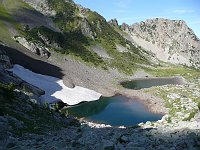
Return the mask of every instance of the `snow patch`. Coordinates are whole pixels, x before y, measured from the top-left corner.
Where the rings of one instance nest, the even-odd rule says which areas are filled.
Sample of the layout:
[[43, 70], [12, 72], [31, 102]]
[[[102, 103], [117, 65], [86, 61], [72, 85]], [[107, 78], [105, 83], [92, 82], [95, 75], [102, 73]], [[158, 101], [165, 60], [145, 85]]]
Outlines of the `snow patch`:
[[76, 86], [73, 88], [69, 88], [64, 85], [63, 80], [53, 77], [39, 74], [33, 72], [21, 66], [16, 64], [10, 71], [11, 71], [15, 74], [21, 78], [25, 81], [45, 91], [45, 95], [42, 95], [41, 98], [43, 103], [52, 103], [60, 100], [69, 105], [74, 105], [84, 101], [92, 101], [97, 100], [100, 98], [101, 94], [89, 89], [78, 86]]

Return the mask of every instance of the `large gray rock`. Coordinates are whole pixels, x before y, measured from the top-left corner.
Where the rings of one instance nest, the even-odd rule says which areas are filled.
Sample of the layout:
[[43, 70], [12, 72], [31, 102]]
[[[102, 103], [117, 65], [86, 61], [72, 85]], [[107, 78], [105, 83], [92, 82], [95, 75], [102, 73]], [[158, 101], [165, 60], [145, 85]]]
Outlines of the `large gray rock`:
[[18, 41], [18, 42], [29, 50], [36, 54], [41, 56], [42, 57], [48, 57], [46, 58], [50, 57], [50, 53], [49, 50], [45, 45], [38, 41], [36, 42], [28, 41], [23, 37], [16, 37], [15, 40]]
[[108, 140], [109, 141], [104, 141], [102, 147], [102, 149], [107, 150], [114, 150], [115, 148], [115, 147], [114, 143]]
[[[58, 45], [59, 44], [54, 41], [52, 41], [47, 37], [39, 32], [38, 33], [38, 37], [40, 37], [44, 43], [53, 48], [60, 50], [63, 49]], [[47, 49], [48, 50], [48, 48], [44, 48]], [[48, 55], [50, 55], [49, 53]], [[49, 52], [50, 51], [48, 51], [48, 52]]]
[[96, 33], [92, 31], [92, 29], [87, 19], [85, 18], [83, 18], [81, 22], [81, 30], [83, 34], [84, 35], [91, 38], [92, 39], [94, 39], [96, 37]]
[[69, 77], [64, 76], [63, 81], [65, 85], [66, 86], [70, 88], [74, 88], [75, 86], [75, 84], [74, 84], [72, 79]]
[[96, 53], [98, 53], [96, 54], [103, 58], [108, 59], [112, 59], [107, 52], [106, 49], [105, 49], [100, 45], [95, 45], [91, 47], [92, 50]]
[[51, 8], [48, 3], [48, 0], [22, 0], [27, 3], [35, 9], [43, 14], [47, 16], [54, 16], [56, 15], [56, 11]]

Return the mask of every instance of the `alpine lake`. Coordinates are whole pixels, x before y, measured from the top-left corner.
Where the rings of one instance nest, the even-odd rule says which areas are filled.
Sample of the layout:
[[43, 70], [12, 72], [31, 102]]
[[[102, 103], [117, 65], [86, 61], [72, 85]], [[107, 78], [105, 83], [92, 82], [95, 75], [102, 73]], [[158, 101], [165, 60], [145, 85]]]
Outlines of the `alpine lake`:
[[[156, 121], [161, 119], [163, 115], [161, 114], [156, 114], [151, 112], [141, 103], [136, 99], [131, 99], [121, 95], [115, 95], [117, 96], [109, 97], [102, 97], [98, 100], [96, 101], [88, 102], [66, 108], [65, 110], [69, 114], [77, 117], [78, 118], [84, 118], [85, 120], [97, 123], [108, 124], [112, 126], [134, 126], [142, 122], [144, 123], [148, 121]], [[182, 84], [182, 83], [179, 79], [173, 78], [154, 78], [152, 79], [142, 79], [129, 81], [121, 82], [121, 85], [126, 88], [131, 89], [138, 90], [144, 88], [148, 88], [154, 86], [158, 86], [170, 84]]]

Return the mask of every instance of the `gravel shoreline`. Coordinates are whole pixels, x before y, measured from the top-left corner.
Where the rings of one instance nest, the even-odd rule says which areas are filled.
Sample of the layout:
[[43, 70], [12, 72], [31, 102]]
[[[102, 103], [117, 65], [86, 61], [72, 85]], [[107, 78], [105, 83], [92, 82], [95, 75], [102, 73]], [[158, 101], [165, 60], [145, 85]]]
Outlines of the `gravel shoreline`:
[[135, 90], [125, 89], [123, 90], [118, 92], [117, 94], [119, 94], [125, 96], [129, 98], [137, 101], [143, 104], [150, 112], [158, 114], [162, 114], [164, 115], [168, 113], [168, 109], [165, 106], [165, 101], [162, 99], [152, 95], [153, 94], [146, 93], [142, 90]]

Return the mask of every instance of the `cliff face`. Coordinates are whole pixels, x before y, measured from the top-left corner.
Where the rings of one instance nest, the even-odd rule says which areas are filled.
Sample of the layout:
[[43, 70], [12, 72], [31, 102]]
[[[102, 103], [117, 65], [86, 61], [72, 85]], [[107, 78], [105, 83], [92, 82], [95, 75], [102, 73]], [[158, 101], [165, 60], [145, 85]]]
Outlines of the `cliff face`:
[[154, 19], [149, 19], [145, 21], [139, 22], [141, 23], [136, 23], [130, 26], [126, 24], [122, 24], [121, 29], [125, 32], [132, 38], [134, 42], [142, 47], [147, 50], [151, 51], [155, 54], [157, 58], [163, 61], [177, 64], [181, 64], [198, 68], [200, 67], [200, 41], [193, 31], [187, 25], [185, 21], [181, 20], [173, 20], [158, 18]]

